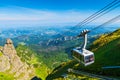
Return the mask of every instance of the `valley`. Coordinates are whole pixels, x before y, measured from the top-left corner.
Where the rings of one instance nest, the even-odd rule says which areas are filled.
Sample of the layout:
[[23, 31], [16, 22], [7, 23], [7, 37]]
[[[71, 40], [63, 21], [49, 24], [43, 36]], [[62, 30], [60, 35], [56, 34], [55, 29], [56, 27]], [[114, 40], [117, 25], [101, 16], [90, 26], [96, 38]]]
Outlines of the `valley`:
[[[117, 69], [113, 71], [114, 75], [112, 74], [107, 74], [110, 72], [107, 70], [105, 70], [101, 72], [101, 67], [106, 66], [118, 65], [119, 67], [119, 56], [117, 55], [113, 58], [116, 58], [115, 60], [116, 64], [115, 65], [113, 60], [109, 63], [107, 63], [108, 61], [109, 60], [103, 57], [102, 58], [99, 56], [105, 56], [106, 51], [108, 53], [109, 52], [111, 56], [112, 56], [112, 53], [104, 49], [107, 46], [103, 47], [106, 43], [112, 47], [109, 47], [109, 50], [114, 49], [115, 45], [113, 47], [110, 45], [116, 44], [120, 43], [119, 42], [119, 30], [115, 32], [111, 32], [118, 28], [115, 28], [110, 31], [110, 29], [108, 28], [102, 28], [103, 32], [101, 32], [101, 29], [98, 29], [97, 33], [95, 33], [89, 34], [88, 39], [88, 49], [92, 50], [95, 54], [96, 59], [95, 60], [95, 64], [92, 65], [88, 67], [84, 67], [78, 64], [78, 62], [71, 62], [72, 58], [71, 53], [72, 48], [79, 46], [82, 42], [82, 38], [78, 39], [76, 38], [75, 40], [74, 36], [76, 36], [79, 32], [79, 30], [74, 33], [75, 32], [70, 32], [70, 34], [67, 33], [66, 32], [66, 30], [69, 31], [70, 27], [64, 28], [45, 28], [35, 27], [37, 28], [21, 29], [23, 28], [19, 29], [14, 28], [8, 29], [1, 31], [0, 38], [0, 42], [1, 46], [4, 45], [5, 41], [6, 41], [7, 37], [11, 38], [16, 49], [18, 57], [19, 56], [21, 60], [21, 61], [26, 63], [27, 65], [32, 67], [34, 71], [33, 77], [36, 76], [39, 78], [41, 78], [43, 80], [47, 79], [50, 80], [57, 78], [57, 80], [58, 80], [64, 77], [60, 77], [65, 74], [69, 76], [68, 80], [70, 77], [74, 77], [76, 79], [88, 79], [93, 80], [91, 79], [98, 80], [100, 79], [98, 78], [94, 78], [87, 76], [83, 75], [79, 75], [67, 72], [68, 69], [71, 68], [77, 70], [82, 70], [87, 72], [98, 73], [108, 76], [108, 75], [112, 75], [117, 77], [119, 74], [119, 69]], [[115, 53], [118, 54], [119, 53], [118, 49], [119, 47], [117, 47], [115, 48], [118, 50], [114, 50]], [[104, 64], [100, 61], [106, 61], [106, 63]], [[65, 35], [60, 34], [64, 32], [66, 33]], [[49, 76], [51, 77], [52, 76], [54, 78], [50, 79]], [[109, 36], [107, 37], [103, 39], [104, 36]], [[7, 76], [2, 73], [0, 74], [5, 76]], [[110, 57], [108, 58], [111, 59], [112, 59], [112, 57]], [[103, 51], [103, 49], [105, 50], [105, 53]], [[11, 76], [12, 74], [14, 78], [14, 76], [12, 73]], [[112, 71], [112, 70], [113, 69], [109, 70]], [[107, 53], [106, 55], [107, 58]]]

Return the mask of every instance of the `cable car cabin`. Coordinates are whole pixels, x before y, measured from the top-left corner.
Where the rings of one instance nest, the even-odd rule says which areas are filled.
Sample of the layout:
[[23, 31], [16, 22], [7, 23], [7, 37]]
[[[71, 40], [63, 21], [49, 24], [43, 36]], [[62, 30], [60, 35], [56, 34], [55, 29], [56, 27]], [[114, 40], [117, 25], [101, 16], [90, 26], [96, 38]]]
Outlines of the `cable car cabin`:
[[85, 49], [84, 50], [74, 49], [72, 51], [72, 55], [77, 61], [81, 63], [85, 66], [87, 66], [93, 63], [94, 63], [94, 53]]
[[94, 63], [94, 53], [85, 49], [87, 44], [87, 33], [91, 31], [88, 30], [83, 30], [80, 35], [77, 36], [80, 37], [82, 36], [84, 39], [83, 43], [81, 47], [78, 47], [72, 50], [72, 55], [74, 58], [85, 66], [89, 65], [93, 63]]

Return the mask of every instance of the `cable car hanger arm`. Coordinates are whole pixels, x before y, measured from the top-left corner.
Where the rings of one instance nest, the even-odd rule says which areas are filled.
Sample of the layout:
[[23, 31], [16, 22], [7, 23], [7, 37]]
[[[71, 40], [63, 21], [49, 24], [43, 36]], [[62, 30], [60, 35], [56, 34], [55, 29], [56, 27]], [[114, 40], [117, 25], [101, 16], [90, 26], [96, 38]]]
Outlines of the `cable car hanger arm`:
[[90, 31], [86, 29], [87, 30], [83, 30], [80, 34], [80, 35], [77, 36], [79, 37], [83, 37], [84, 39], [84, 41], [81, 47], [82, 51], [83, 50], [86, 48], [87, 42], [87, 33], [91, 32]]

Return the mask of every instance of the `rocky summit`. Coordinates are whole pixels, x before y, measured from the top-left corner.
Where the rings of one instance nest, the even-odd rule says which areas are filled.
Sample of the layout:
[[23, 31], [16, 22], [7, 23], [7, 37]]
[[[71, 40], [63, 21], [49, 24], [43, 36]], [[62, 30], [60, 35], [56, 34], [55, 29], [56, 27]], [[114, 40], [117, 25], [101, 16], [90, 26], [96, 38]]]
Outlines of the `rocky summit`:
[[4, 47], [1, 47], [0, 52], [1, 53], [0, 58], [0, 66], [1, 64], [0, 68], [0, 72], [6, 72], [6, 73], [14, 75], [14, 79], [17, 80], [30, 80], [30, 78], [32, 78], [34, 74], [34, 71], [32, 67], [28, 65], [24, 62], [22, 62], [19, 56], [18, 56], [12, 41], [11, 39], [7, 39], [5, 44]]

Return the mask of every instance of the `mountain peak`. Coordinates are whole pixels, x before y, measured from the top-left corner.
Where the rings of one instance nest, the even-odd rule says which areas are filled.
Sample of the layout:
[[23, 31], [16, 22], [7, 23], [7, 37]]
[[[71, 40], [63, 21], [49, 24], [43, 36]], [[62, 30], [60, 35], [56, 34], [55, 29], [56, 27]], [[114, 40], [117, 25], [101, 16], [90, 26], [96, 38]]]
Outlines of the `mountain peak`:
[[[15, 48], [11, 39], [7, 39], [2, 51], [0, 52], [2, 52], [2, 56], [0, 56], [0, 61], [1, 59], [0, 65], [3, 65], [1, 66], [0, 67], [0, 72], [6, 72], [7, 70], [7, 73], [14, 75], [14, 78], [20, 78], [20, 80], [27, 80], [31, 77], [29, 75], [34, 73], [32, 68], [25, 63], [21, 61], [20, 57], [18, 56]], [[20, 75], [25, 74], [22, 76]]]
[[3, 48], [3, 54], [7, 56], [11, 59], [15, 57], [16, 54], [17, 56], [17, 53], [14, 47], [13, 43], [11, 39], [7, 39], [5, 44]]
[[13, 44], [12, 40], [9, 38], [6, 40], [6, 44]]

